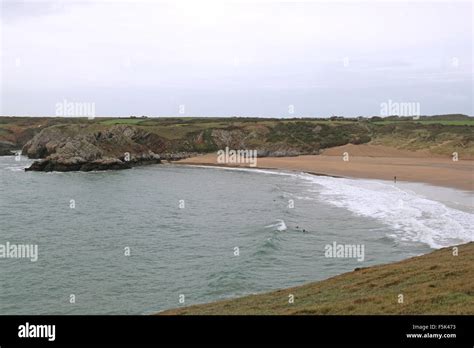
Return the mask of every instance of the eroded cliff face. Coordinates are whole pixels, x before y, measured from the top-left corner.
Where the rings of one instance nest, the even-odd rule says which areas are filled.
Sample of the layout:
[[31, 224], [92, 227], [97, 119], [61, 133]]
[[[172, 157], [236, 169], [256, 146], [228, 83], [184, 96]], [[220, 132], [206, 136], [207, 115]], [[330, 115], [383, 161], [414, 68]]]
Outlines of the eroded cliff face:
[[28, 170], [49, 171], [82, 171], [116, 169], [127, 169], [134, 165], [150, 163], [161, 163], [161, 156], [157, 153], [165, 150], [167, 146], [166, 141], [154, 134], [140, 128], [122, 125], [113, 126], [108, 128], [89, 127], [84, 125], [51, 126], [43, 130], [29, 141], [23, 147], [22, 153], [30, 158], [43, 159], [34, 163]]
[[236, 150], [257, 150], [258, 157], [274, 157], [295, 156], [303, 154], [319, 154], [319, 146], [316, 144], [311, 144], [304, 147], [300, 144], [290, 144], [286, 141], [269, 141], [268, 137], [271, 133], [271, 128], [264, 126], [257, 126], [250, 128], [234, 128], [230, 127], [226, 129], [212, 129], [198, 132], [189, 136], [190, 150], [196, 152], [210, 152], [228, 148]]
[[131, 125], [97, 126], [89, 126], [84, 125], [55, 125], [42, 130], [23, 146], [22, 154], [30, 158], [37, 159], [28, 170], [41, 171], [82, 171], [131, 168], [132, 166], [153, 163], [159, 163], [163, 160], [178, 160], [195, 154], [215, 151], [228, 147], [232, 149], [256, 149], [260, 157], [269, 156], [292, 156], [304, 153], [317, 153], [318, 149], [313, 147], [313, 151], [303, 151], [296, 146], [275, 142], [266, 142], [267, 135], [271, 131], [266, 127], [258, 127], [251, 130], [237, 128], [223, 129], [208, 129], [195, 132], [191, 132], [181, 139], [168, 140], [145, 128]]
[[0, 156], [10, 156], [14, 154], [22, 148], [24, 144], [40, 131], [40, 126], [37, 125], [33, 126], [27, 126], [12, 124], [5, 123], [5, 118], [2, 120], [0, 116]]

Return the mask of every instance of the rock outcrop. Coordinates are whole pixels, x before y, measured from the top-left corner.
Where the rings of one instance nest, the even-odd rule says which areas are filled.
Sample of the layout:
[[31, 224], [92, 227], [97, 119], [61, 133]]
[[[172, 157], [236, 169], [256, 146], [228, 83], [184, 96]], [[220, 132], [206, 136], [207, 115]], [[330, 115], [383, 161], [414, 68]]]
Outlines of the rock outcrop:
[[112, 126], [108, 128], [102, 127], [89, 127], [85, 125], [75, 126], [55, 126], [44, 129], [32, 139], [26, 143], [22, 150], [23, 154], [31, 158], [38, 158], [43, 160], [35, 161], [26, 171], [84, 171], [118, 169], [127, 169], [137, 165], [156, 163], [161, 163], [161, 157], [152, 150], [159, 151], [166, 148], [165, 141], [159, 138], [156, 134], [150, 133], [140, 128], [123, 125]]
[[0, 156], [10, 156], [14, 154], [14, 150], [17, 148], [15, 144], [11, 142], [5, 141], [0, 141]]

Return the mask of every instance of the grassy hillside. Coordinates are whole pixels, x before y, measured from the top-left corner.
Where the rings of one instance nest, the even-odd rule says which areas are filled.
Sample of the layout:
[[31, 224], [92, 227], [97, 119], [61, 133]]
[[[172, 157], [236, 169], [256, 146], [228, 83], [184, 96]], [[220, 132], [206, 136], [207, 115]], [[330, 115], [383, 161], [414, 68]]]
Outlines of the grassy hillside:
[[[178, 315], [214, 315], [219, 314], [246, 315], [268, 314], [273, 315], [334, 314], [469, 314], [474, 314], [474, 242], [459, 246], [459, 256], [453, 256], [453, 248], [444, 248], [425, 255], [390, 264], [359, 269], [325, 280], [301, 286], [258, 295], [253, 295], [235, 299], [165, 311], [159, 314]], [[294, 304], [289, 303], [289, 294], [294, 295]], [[399, 303], [399, 294], [403, 294], [403, 303]]]
[[390, 116], [385, 118], [376, 117], [356, 119], [326, 118], [301, 119], [217, 118], [195, 118], [191, 117], [173, 118], [166, 117], [154, 118], [96, 118], [92, 121], [85, 118], [52, 118], [0, 117], [0, 142], [6, 142], [20, 148], [31, 138], [45, 128], [62, 125], [74, 132], [92, 133], [99, 132], [116, 125], [126, 125], [139, 128], [158, 136], [167, 144], [169, 152], [211, 152], [224, 147], [261, 149], [271, 154], [317, 154], [322, 149], [348, 144], [362, 144], [367, 143], [384, 145], [407, 150], [427, 150], [436, 155], [450, 157], [453, 152], [458, 152], [460, 159], [474, 159], [474, 119], [463, 115], [443, 115], [430, 117], [422, 116], [418, 121], [411, 118]]
[[[395, 123], [383, 125], [375, 125], [376, 129], [375, 131], [376, 135], [372, 140], [371, 144], [390, 146], [395, 148], [415, 151], [418, 150], [429, 150], [432, 154], [449, 157], [454, 152], [458, 152], [461, 158], [470, 159], [474, 159], [474, 125], [455, 125], [439, 123], [433, 123], [429, 121], [417, 122], [414, 121], [409, 123]], [[441, 122], [459, 122], [457, 121], [438, 121]]]

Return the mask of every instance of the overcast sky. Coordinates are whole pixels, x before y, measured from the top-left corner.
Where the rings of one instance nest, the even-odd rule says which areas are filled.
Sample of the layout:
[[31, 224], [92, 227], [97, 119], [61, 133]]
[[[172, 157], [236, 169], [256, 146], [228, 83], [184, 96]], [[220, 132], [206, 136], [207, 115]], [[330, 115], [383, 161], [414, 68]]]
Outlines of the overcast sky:
[[280, 117], [344, 115], [348, 116], [381, 114], [381, 104], [390, 101], [419, 103], [421, 114], [463, 113], [473, 115], [473, 1], [401, 2], [369, 1], [336, 2], [332, 1], [232, 1], [180, 0], [155, 2], [145, 1], [76, 1], [70, 5], [65, 2], [4, 0], [1, 15], [2, 42], [1, 46], [2, 82], [0, 115], [54, 115], [59, 102], [94, 103], [97, 116], [149, 115], [154, 116], [276, 116]]

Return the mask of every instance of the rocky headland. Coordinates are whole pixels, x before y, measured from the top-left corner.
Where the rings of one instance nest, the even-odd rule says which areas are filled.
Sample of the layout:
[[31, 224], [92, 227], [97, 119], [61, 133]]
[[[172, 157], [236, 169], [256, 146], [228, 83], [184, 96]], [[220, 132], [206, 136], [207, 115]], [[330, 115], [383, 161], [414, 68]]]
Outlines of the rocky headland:
[[26, 171], [82, 171], [127, 169], [139, 165], [160, 163], [164, 161], [175, 161], [222, 148], [229, 147], [236, 149], [252, 148], [257, 150], [259, 157], [272, 157], [295, 156], [306, 153], [319, 153], [318, 148], [308, 149], [274, 143], [264, 144], [258, 143], [268, 130], [264, 129], [249, 132], [241, 129], [216, 129], [191, 132], [182, 138], [178, 139], [167, 139], [144, 127], [132, 125], [112, 125], [104, 126], [81, 124], [51, 126], [43, 129], [24, 145], [21, 153], [31, 159], [38, 159]]
[[146, 131], [142, 129], [124, 125], [119, 125], [99, 130], [83, 125], [59, 125], [45, 128], [23, 146], [22, 154], [30, 158], [38, 159], [26, 171], [84, 171], [118, 169], [127, 169], [137, 165], [157, 163], [161, 163], [162, 158], [159, 154], [166, 148], [166, 142], [155, 134]]

